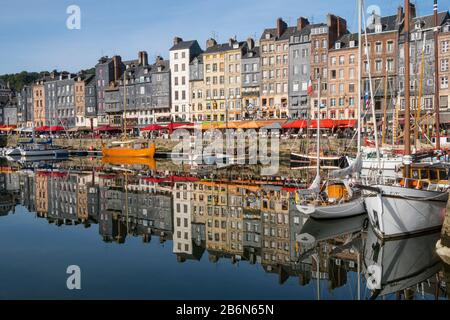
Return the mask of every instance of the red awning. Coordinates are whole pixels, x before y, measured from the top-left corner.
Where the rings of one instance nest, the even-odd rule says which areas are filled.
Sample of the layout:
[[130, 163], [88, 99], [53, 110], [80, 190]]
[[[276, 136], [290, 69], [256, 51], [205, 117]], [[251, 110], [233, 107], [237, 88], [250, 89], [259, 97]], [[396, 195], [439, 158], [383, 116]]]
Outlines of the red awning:
[[298, 119], [300, 120], [294, 120], [294, 121], [283, 124], [282, 127], [284, 129], [303, 129], [307, 128], [308, 122], [307, 120], [302, 120]]
[[167, 129], [169, 129], [171, 131], [180, 127], [193, 127], [194, 125], [193, 123], [179, 122], [172, 122], [167, 125]]
[[49, 131], [50, 127], [48, 126], [43, 126], [33, 129], [38, 132], [42, 132]]
[[357, 126], [357, 120], [355, 119], [349, 119], [345, 120], [335, 120], [335, 126], [341, 128], [353, 128]]
[[59, 131], [63, 131], [65, 130], [64, 127], [60, 126], [53, 126], [49, 127], [48, 131], [55, 131], [55, 132]]
[[196, 182], [201, 180], [195, 177], [185, 176], [171, 176], [167, 178], [170, 180], [168, 181], [175, 182]]
[[[321, 119], [320, 122], [320, 128], [323, 129], [331, 129], [335, 127], [335, 124], [333, 120], [329, 119]], [[313, 120], [312, 119], [310, 128], [317, 128], [317, 120]]]
[[122, 131], [122, 129], [118, 127], [112, 127], [108, 125], [106, 125], [104, 126], [98, 127], [93, 130], [96, 131], [101, 132], [116, 131]]
[[144, 178], [141, 179], [148, 182], [157, 183], [162, 183], [166, 180], [164, 178], [148, 177]]
[[162, 126], [155, 124], [151, 124], [153, 125], [149, 125], [141, 129], [141, 131], [157, 131], [167, 129], [167, 127]]

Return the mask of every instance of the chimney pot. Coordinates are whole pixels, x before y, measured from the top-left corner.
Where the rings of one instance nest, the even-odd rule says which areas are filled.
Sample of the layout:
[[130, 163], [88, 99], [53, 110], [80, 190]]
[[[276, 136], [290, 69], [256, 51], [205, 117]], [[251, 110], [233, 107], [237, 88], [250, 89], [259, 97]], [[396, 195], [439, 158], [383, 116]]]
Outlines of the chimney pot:
[[248, 38], [247, 40], [247, 44], [248, 50], [253, 50], [255, 46], [255, 43], [253, 38]]
[[282, 35], [285, 31], [287, 27], [287, 25], [283, 20], [282, 18], [278, 18], [277, 21], [277, 36], [278, 38], [282, 36]]
[[174, 45], [176, 45], [183, 41], [183, 39], [179, 37], [174, 37], [173, 44]]
[[298, 31], [302, 31], [302, 29], [308, 25], [309, 25], [309, 21], [308, 19], [303, 17], [299, 17], [297, 21], [297, 29]]

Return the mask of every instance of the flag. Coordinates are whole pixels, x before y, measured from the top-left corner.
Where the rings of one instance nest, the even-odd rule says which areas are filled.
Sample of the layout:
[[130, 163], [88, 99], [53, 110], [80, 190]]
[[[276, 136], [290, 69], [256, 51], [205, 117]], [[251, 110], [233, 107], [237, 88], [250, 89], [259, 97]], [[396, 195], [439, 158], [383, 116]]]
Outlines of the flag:
[[364, 97], [365, 105], [366, 109], [369, 109], [370, 103], [369, 93], [367, 92], [366, 92]]
[[311, 79], [310, 79], [308, 83], [307, 92], [308, 95], [312, 96], [314, 92], [313, 87], [313, 85]]

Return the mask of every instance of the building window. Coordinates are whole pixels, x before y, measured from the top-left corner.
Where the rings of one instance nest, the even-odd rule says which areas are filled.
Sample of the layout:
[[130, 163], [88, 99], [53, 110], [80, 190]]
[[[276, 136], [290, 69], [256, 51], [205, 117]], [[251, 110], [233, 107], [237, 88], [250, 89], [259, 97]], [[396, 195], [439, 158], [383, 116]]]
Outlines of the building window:
[[382, 70], [382, 62], [381, 60], [377, 60], [375, 63], [375, 71], [377, 72], [381, 72]]
[[387, 67], [389, 72], [394, 72], [395, 70], [394, 71], [395, 67], [395, 64], [393, 59], [388, 59], [387, 62]]
[[445, 77], [441, 77], [441, 89], [447, 89], [448, 87], [448, 76], [443, 76]]
[[441, 61], [441, 72], [445, 72], [449, 70], [449, 61], [448, 59], [444, 59], [442, 60]]
[[450, 45], [450, 41], [443, 41], [441, 44], [441, 52], [443, 53], [447, 53], [449, 50]]
[[387, 44], [387, 52], [392, 53], [394, 50], [394, 42], [392, 41], [388, 41]]
[[380, 53], [382, 52], [382, 43], [380, 42], [376, 42], [375, 47], [375, 52], [379, 54]]

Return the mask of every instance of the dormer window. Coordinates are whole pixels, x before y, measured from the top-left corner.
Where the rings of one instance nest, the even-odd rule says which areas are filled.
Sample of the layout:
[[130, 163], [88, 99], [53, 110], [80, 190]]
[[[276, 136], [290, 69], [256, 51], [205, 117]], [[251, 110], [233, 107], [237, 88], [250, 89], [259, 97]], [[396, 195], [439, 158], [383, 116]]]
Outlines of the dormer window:
[[351, 40], [349, 43], [349, 47], [353, 48], [354, 46], [355, 48], [356, 44], [354, 40]]
[[249, 52], [248, 55], [249, 58], [253, 57], [253, 52]]
[[422, 28], [424, 24], [423, 22], [419, 20], [419, 22], [418, 20], [415, 24], [415, 29], [418, 30], [422, 29]]
[[376, 24], [375, 27], [375, 32], [378, 33], [382, 32], [382, 25], [380, 24]]
[[270, 33], [266, 33], [265, 38], [266, 39], [270, 39], [271, 37]]
[[340, 42], [336, 42], [335, 47], [335, 49], [341, 49], [341, 43]]
[[239, 43], [234, 43], [233, 46], [234, 49], [238, 49], [239, 47]]

